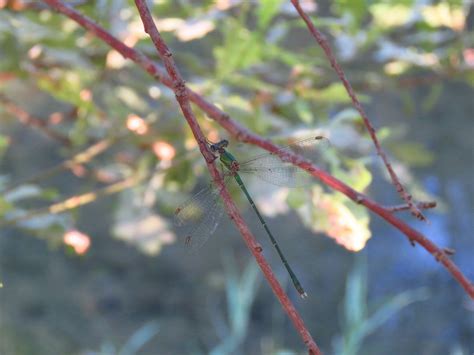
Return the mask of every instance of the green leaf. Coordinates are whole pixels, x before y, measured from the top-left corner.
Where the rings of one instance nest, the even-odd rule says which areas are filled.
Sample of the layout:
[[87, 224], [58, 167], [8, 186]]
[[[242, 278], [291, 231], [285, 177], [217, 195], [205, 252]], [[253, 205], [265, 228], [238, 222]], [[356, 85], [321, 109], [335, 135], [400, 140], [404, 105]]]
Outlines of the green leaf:
[[348, 327], [357, 327], [367, 316], [366, 300], [367, 296], [367, 268], [365, 260], [361, 253], [361, 257], [357, 258], [357, 261], [354, 267], [350, 273], [346, 281], [346, 295], [344, 305], [344, 311], [346, 319], [345, 322]]
[[282, 4], [283, 0], [260, 0], [259, 5], [257, 11], [257, 21], [259, 30], [263, 30], [266, 29], [272, 19], [277, 15]]
[[[301, 93], [303, 97], [329, 103], [350, 103], [351, 101], [350, 97], [349, 97], [343, 84], [339, 82], [334, 82], [326, 87], [317, 89], [307, 89]], [[358, 97], [361, 102], [367, 102], [370, 98], [366, 95], [358, 94]]]
[[413, 142], [408, 142], [404, 143], [399, 143], [390, 147], [391, 152], [401, 161], [412, 166], [423, 167], [431, 165], [435, 159], [435, 155], [430, 151], [425, 148], [421, 143]]
[[360, 349], [365, 338], [372, 333], [391, 317], [413, 302], [424, 300], [428, 298], [428, 293], [426, 289], [419, 289], [411, 291], [405, 291], [393, 297], [388, 301], [383, 303], [376, 311], [369, 315], [367, 301], [367, 267], [366, 256], [360, 253], [356, 260], [354, 267], [347, 277], [346, 284], [346, 291], [344, 299], [344, 319], [342, 339], [336, 346], [338, 354], [345, 355], [352, 355], [359, 354]]
[[129, 107], [134, 110], [139, 111], [143, 110], [143, 108], [147, 107], [147, 104], [137, 92], [132, 88], [128, 86], [119, 86], [115, 89], [115, 93], [117, 97]]
[[262, 39], [259, 33], [252, 33], [240, 23], [234, 20], [229, 20], [225, 22], [224, 35], [224, 41], [222, 46], [214, 47], [214, 55], [216, 62], [216, 73], [219, 80], [225, 79], [236, 71], [244, 69], [261, 61], [262, 57], [262, 51], [264, 47], [262, 44]]
[[0, 196], [0, 217], [3, 217], [5, 214], [13, 209], [13, 205], [10, 202], [3, 198], [3, 196]]
[[385, 140], [386, 138], [390, 137], [391, 133], [391, 129], [388, 127], [383, 127], [377, 130], [377, 136], [381, 142]]
[[157, 335], [160, 329], [159, 323], [156, 321], [151, 321], [146, 324], [133, 333], [120, 350], [117, 355], [134, 355], [139, 354], [144, 346], [154, 337]]
[[295, 107], [297, 114], [303, 122], [309, 125], [313, 122], [313, 117], [309, 103], [305, 101], [301, 100], [297, 100], [295, 103]]
[[0, 133], [0, 156], [3, 155], [3, 154], [9, 145], [10, 141], [9, 137], [5, 135], [1, 135]]
[[442, 85], [438, 83], [438, 84], [431, 85], [429, 93], [427, 97], [422, 100], [421, 106], [423, 111], [426, 112], [432, 109], [436, 104], [439, 100], [443, 91], [443, 85]]
[[306, 203], [308, 202], [308, 193], [302, 189], [290, 189], [288, 193], [287, 200], [288, 205], [290, 208], [297, 209], [301, 207]]
[[424, 288], [419, 288], [421, 289], [406, 291], [401, 293], [393, 297], [377, 309], [364, 324], [362, 332], [363, 336], [367, 336], [378, 328], [384, 323], [391, 317], [402, 310], [404, 308], [412, 303], [425, 300], [429, 298], [429, 292]]
[[265, 59], [278, 61], [290, 67], [299, 66], [304, 66], [308, 63], [315, 64], [320, 64], [315, 62], [319, 62], [318, 58], [312, 58], [310, 59], [300, 53], [296, 53], [291, 51], [286, 50], [284, 47], [276, 46], [278, 45], [267, 44], [264, 53]]
[[355, 32], [360, 29], [360, 25], [368, 13], [368, 5], [369, 5], [367, 0], [336, 0], [333, 6], [336, 12], [342, 16], [348, 14], [352, 15], [352, 20], [350, 26], [351, 31]]
[[337, 178], [341, 180], [358, 191], [363, 191], [369, 186], [372, 181], [372, 173], [367, 168], [362, 160], [345, 159], [345, 163], [349, 166], [349, 170], [344, 170], [336, 168], [334, 174]]
[[387, 28], [406, 25], [405, 24], [409, 21], [412, 16], [412, 10], [408, 4], [386, 4], [382, 2], [370, 5], [369, 10], [373, 17], [374, 27], [383, 28]]
[[338, 354], [345, 355], [353, 355], [357, 354], [363, 339], [360, 335], [360, 328], [367, 316], [367, 264], [365, 255], [361, 254], [356, 257], [353, 269], [349, 274], [346, 280], [346, 290], [344, 298], [344, 307], [343, 342], [339, 345]]
[[[279, 92], [280, 88], [256, 77], [252, 77], [247, 75], [242, 75], [239, 73], [235, 73], [227, 78], [227, 82], [232, 85], [249, 90], [256, 91], [264, 91], [270, 93], [275, 93]], [[246, 105], [249, 105], [249, 99], [247, 98], [240, 97], [240, 100], [246, 101]], [[220, 100], [227, 100], [227, 96]]]
[[47, 200], [53, 200], [60, 197], [60, 195], [57, 189], [55, 188], [43, 188], [41, 191], [41, 197]]
[[361, 164], [360, 164], [355, 171], [355, 173], [357, 176], [356, 181], [354, 185], [351, 186], [358, 191], [363, 191], [369, 186], [372, 181], [372, 173], [367, 169], [365, 165]]
[[340, 111], [332, 117], [332, 124], [337, 123], [348, 122], [352, 122], [360, 119], [360, 115], [358, 111], [356, 109], [352, 108], [347, 108]]

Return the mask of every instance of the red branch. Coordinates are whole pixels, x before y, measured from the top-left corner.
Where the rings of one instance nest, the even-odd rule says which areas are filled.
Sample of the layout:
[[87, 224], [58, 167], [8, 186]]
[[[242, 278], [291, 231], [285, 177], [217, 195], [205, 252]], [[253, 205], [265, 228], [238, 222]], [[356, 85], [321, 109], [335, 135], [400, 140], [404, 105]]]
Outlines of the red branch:
[[[364, 195], [357, 192], [334, 177], [318, 169], [308, 162], [300, 160], [296, 155], [289, 161], [309, 171], [315, 177], [333, 189], [342, 193], [357, 203], [362, 204], [401, 231], [410, 240], [418, 243], [436, 258], [440, 255], [444, 255], [443, 251], [420, 233], [398, 219], [389, 211]], [[172, 87], [171, 79], [166, 76], [153, 61], [134, 49], [125, 45], [90, 19], [64, 4], [58, 0], [44, 0], [52, 7], [75, 21], [96, 35], [124, 56], [132, 60], [154, 77], [168, 87]], [[189, 99], [215, 120], [235, 138], [282, 156], [283, 154], [278, 146], [249, 131], [233, 120], [225, 113], [213, 104], [208, 102], [198, 94], [188, 89]], [[474, 287], [466, 277], [448, 257], [443, 257], [440, 261], [464, 289], [469, 296], [474, 300]]]
[[184, 81], [178, 70], [171, 53], [155, 25], [151, 15], [147, 6], [145, 0], [135, 0], [136, 5], [140, 14], [144, 26], [145, 32], [149, 34], [158, 52], [173, 83], [173, 90], [183, 113], [199, 145], [201, 152], [205, 158], [208, 168], [215, 183], [221, 188], [220, 191], [226, 207], [227, 212], [236, 225], [249, 249], [254, 256], [263, 273], [283, 307], [295, 326], [311, 354], [320, 354], [320, 351], [315, 342], [312, 338], [301, 317], [277, 280], [270, 266], [261, 252], [262, 250], [248, 228], [223, 183], [222, 179], [213, 163], [215, 158], [206, 145], [206, 140], [198, 124], [195, 116], [191, 108], [187, 89]]
[[332, 67], [333, 67], [344, 86], [353, 103], [353, 105], [357, 110], [361, 116], [375, 146], [377, 153], [382, 159], [394, 185], [402, 198], [408, 205], [413, 215], [421, 220], [426, 220], [426, 218], [413, 202], [410, 194], [406, 192], [398, 177], [392, 167], [385, 153], [382, 149], [374, 128], [371, 123], [367, 115], [355, 93], [343, 70], [338, 63], [334, 54], [328, 42], [323, 35], [314, 25], [309, 17], [304, 11], [300, 5], [299, 0], [291, 0], [293, 5], [306, 24], [310, 32], [324, 51]]

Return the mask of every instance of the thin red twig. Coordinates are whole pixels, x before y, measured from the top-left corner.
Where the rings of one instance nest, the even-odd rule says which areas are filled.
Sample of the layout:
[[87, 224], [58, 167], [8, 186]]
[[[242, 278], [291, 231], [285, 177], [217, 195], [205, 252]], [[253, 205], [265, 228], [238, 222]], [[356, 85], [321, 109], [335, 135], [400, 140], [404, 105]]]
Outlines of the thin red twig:
[[[74, 174], [74, 170], [78, 167], [83, 168], [85, 176], [86, 169], [83, 164], [86, 164], [98, 155], [109, 149], [114, 140], [115, 139], [103, 139], [95, 143], [83, 150], [75, 154], [70, 158], [50, 168], [44, 170], [35, 175], [31, 175], [24, 179], [17, 179], [11, 184], [0, 191], [3, 195], [15, 189], [21, 185], [28, 184], [37, 183], [42, 180], [49, 178], [65, 170], [70, 169]], [[94, 171], [96, 175], [98, 175], [98, 171]]]
[[[75, 21], [107, 43], [125, 57], [131, 59], [156, 79], [168, 87], [172, 86], [171, 79], [166, 76], [153, 61], [134, 49], [125, 45], [90, 19], [58, 0], [44, 0], [52, 7]], [[310, 173], [328, 186], [344, 194], [357, 203], [362, 204], [398, 229], [410, 239], [418, 243], [435, 257], [442, 250], [435, 245], [420, 233], [398, 219], [389, 211], [364, 195], [357, 192], [339, 180], [313, 166], [316, 170]], [[251, 132], [230, 118], [230, 116], [195, 92], [188, 89], [189, 99], [215, 120], [235, 138], [282, 156], [279, 147], [272, 143]], [[459, 270], [453, 262], [447, 258], [443, 258], [443, 264], [471, 298], [474, 299], [474, 287], [466, 277]], [[306, 167], [311, 166], [308, 162]]]
[[385, 153], [381, 147], [380, 143], [377, 137], [376, 132], [367, 115], [356, 95], [342, 68], [338, 63], [336, 58], [328, 42], [325, 37], [314, 25], [309, 17], [304, 11], [300, 5], [299, 0], [291, 0], [293, 5], [307, 26], [310, 32], [325, 53], [331, 65], [334, 69], [343, 84], [355, 107], [361, 116], [375, 146], [377, 153], [382, 159], [391, 178], [393, 184], [402, 198], [408, 205], [413, 215], [421, 220], [427, 220], [423, 214], [412, 201], [412, 197], [404, 188], [392, 167]]
[[[405, 211], [410, 209], [410, 206], [407, 204], [401, 204], [403, 205], [389, 206], [384, 207], [387, 211], [394, 212]], [[431, 209], [436, 207], [437, 205], [436, 201], [431, 201], [427, 202], [418, 202], [416, 205], [418, 209]]]
[[146, 0], [135, 0], [136, 5], [144, 25], [145, 32], [149, 34], [158, 52], [173, 83], [173, 89], [184, 116], [192, 130], [195, 137], [199, 144], [201, 152], [205, 158], [208, 168], [215, 183], [221, 187], [220, 191], [226, 207], [227, 212], [236, 225], [257, 262], [277, 297], [298, 331], [309, 351], [315, 354], [320, 354], [320, 351], [315, 342], [312, 338], [301, 317], [277, 280], [270, 266], [263, 256], [260, 247], [241, 216], [230, 195], [224, 185], [221, 177], [213, 163], [214, 157], [207, 147], [205, 138], [198, 124], [195, 116], [191, 108], [187, 89], [184, 81], [178, 70], [171, 53], [156, 27], [145, 1]]
[[22, 108], [17, 105], [10, 99], [6, 96], [0, 93], [0, 101], [3, 105], [7, 111], [16, 116], [19, 121], [23, 124], [31, 127], [36, 128], [49, 138], [57, 141], [65, 146], [70, 147], [72, 143], [69, 137], [63, 135], [49, 128], [47, 123], [41, 119], [37, 117], [30, 114]]

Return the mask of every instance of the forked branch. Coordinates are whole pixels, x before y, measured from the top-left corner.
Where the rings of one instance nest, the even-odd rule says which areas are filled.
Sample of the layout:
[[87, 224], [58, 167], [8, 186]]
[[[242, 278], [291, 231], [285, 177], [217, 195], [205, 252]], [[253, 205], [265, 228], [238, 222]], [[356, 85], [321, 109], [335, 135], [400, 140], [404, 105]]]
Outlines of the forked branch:
[[293, 5], [306, 24], [310, 32], [320, 46], [323, 50], [331, 65], [334, 69], [345, 88], [352, 101], [353, 105], [357, 110], [362, 118], [364, 123], [375, 146], [377, 153], [381, 158], [389, 174], [393, 184], [403, 200], [407, 203], [410, 210], [414, 216], [421, 220], [426, 220], [426, 218], [416, 204], [413, 203], [411, 194], [407, 193], [400, 181], [381, 146], [376, 134], [375, 128], [374, 128], [361, 104], [356, 95], [341, 66], [338, 63], [329, 43], [321, 32], [316, 28], [311, 20], [301, 6], [299, 0], [291, 0]]

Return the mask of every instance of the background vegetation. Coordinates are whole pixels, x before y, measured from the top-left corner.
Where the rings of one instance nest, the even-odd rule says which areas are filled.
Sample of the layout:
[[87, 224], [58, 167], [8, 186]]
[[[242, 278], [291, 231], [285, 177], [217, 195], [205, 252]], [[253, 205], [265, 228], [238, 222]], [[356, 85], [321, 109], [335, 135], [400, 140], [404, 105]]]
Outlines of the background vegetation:
[[[0, 1], [0, 145], [1, 149], [0, 244], [0, 352], [7, 354], [298, 354], [305, 349], [254, 264], [233, 225], [222, 222], [212, 239], [196, 254], [187, 253], [172, 224], [173, 210], [184, 200], [209, 182], [207, 170], [171, 91], [68, 18], [49, 10], [42, 2]], [[406, 215], [406, 219], [439, 244], [457, 250], [453, 258], [470, 279], [474, 278], [472, 265], [473, 165], [474, 6], [468, 1], [338, 1], [304, 2], [305, 7], [330, 42], [375, 125], [380, 139], [404, 184], [417, 200], [438, 200], [438, 209], [426, 213], [431, 223], [423, 224]], [[422, 248], [412, 248], [395, 230], [369, 216], [367, 211], [319, 184], [295, 192], [250, 180], [250, 188], [311, 297], [301, 302], [288, 283], [288, 291], [325, 354], [471, 354], [474, 350], [474, 305], [452, 279]], [[153, 1], [153, 14], [189, 86], [256, 133], [281, 143], [314, 134], [324, 134], [332, 144], [321, 152], [320, 163], [335, 176], [387, 206], [401, 203], [386, 175], [369, 138], [340, 81], [288, 2], [279, 0], [255, 1], [163, 1]], [[122, 0], [69, 2], [129, 45], [156, 59], [156, 52], [143, 27], [133, 2]], [[244, 200], [237, 192], [235, 197], [279, 277], [287, 284], [285, 273]], [[218, 125], [196, 109], [208, 139], [228, 138]], [[261, 151], [232, 142], [238, 156], [250, 156]]]

